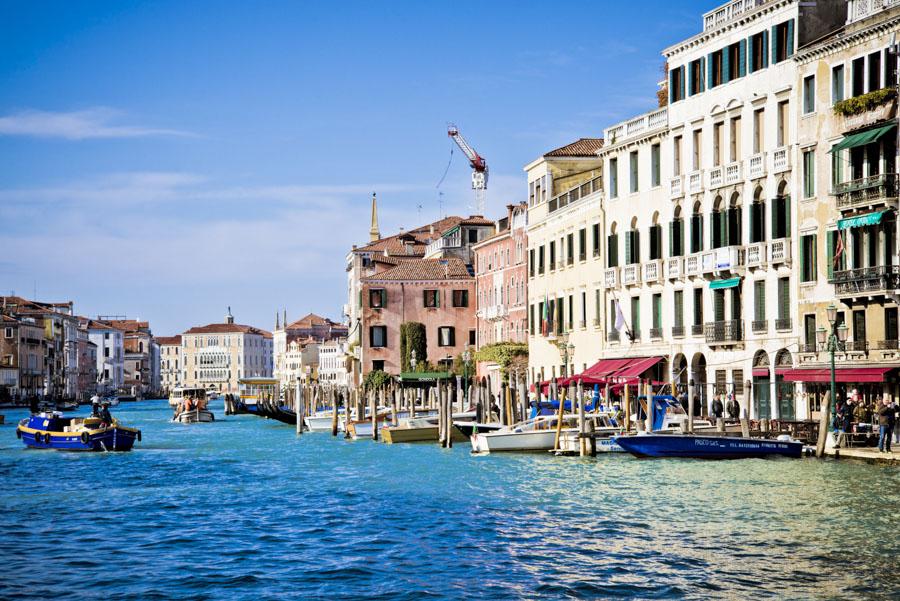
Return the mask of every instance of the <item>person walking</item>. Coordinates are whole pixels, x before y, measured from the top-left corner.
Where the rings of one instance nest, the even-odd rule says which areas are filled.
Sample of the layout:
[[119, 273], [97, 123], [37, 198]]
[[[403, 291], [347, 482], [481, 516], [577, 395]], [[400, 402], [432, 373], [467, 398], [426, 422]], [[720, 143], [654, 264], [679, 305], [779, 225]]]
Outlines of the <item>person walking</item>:
[[895, 423], [895, 410], [887, 398], [882, 401], [882, 406], [878, 412], [879, 420], [879, 452], [884, 452], [891, 453], [891, 442], [893, 430]]
[[715, 396], [712, 407], [713, 414], [716, 419], [723, 417], [724, 413], [724, 406], [721, 399], [721, 394]]
[[728, 402], [727, 406], [727, 410], [729, 418], [734, 419], [738, 419], [740, 416], [740, 406], [734, 397], [731, 397]]

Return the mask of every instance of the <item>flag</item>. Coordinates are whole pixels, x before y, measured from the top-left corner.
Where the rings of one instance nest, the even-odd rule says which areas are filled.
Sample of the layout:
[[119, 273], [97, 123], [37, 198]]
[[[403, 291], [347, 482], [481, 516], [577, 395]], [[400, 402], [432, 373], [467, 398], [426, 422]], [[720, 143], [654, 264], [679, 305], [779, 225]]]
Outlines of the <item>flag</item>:
[[619, 331], [626, 325], [626, 321], [619, 302], [617, 299], [615, 302], [616, 318], [615, 325], [615, 329]]
[[543, 306], [543, 312], [541, 318], [541, 333], [545, 338], [548, 334], [549, 318], [549, 314], [548, 299], [545, 293], [545, 298]]
[[841, 230], [836, 230], [837, 238], [835, 246], [835, 251], [833, 259], [833, 267], [837, 267], [839, 265], [840, 259], [844, 251], [844, 245]]

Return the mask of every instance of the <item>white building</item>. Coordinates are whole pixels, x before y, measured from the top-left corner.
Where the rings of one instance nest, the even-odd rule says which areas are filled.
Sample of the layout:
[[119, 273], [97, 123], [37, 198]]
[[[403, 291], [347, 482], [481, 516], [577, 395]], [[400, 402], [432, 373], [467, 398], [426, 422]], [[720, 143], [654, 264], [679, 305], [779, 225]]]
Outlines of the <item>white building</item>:
[[347, 369], [348, 355], [348, 343], [344, 340], [336, 340], [322, 343], [318, 349], [318, 379], [320, 383], [326, 383], [338, 386], [345, 386], [350, 385], [349, 374]]
[[97, 346], [97, 390], [99, 394], [113, 393], [124, 386], [124, 334], [119, 330], [101, 321], [95, 320], [87, 320], [86, 324], [90, 341]]
[[282, 367], [277, 377], [283, 390], [291, 388], [299, 381], [308, 382], [318, 379], [319, 354], [320, 343], [313, 338], [294, 339], [287, 343], [285, 352], [280, 357]]

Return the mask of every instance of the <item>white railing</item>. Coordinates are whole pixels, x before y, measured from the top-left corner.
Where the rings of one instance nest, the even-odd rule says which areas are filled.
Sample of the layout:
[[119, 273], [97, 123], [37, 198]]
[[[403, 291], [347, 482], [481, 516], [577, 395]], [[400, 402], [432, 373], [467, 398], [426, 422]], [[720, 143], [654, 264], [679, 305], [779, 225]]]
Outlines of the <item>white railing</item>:
[[861, 20], [887, 9], [900, 4], [900, 0], [849, 0], [848, 5], [848, 13], [847, 24], [851, 23], [855, 21]]
[[765, 163], [765, 153], [763, 152], [751, 156], [749, 160], [749, 170], [751, 179], [759, 178], [765, 176], [766, 172]]
[[686, 276], [693, 276], [701, 274], [701, 253], [696, 253], [686, 257], [685, 262], [685, 267], [684, 272]]
[[708, 171], [709, 188], [717, 188], [722, 186], [724, 181], [723, 172], [723, 167], [719, 166], [713, 168]]
[[500, 319], [507, 315], [507, 311], [505, 305], [499, 304], [487, 306], [484, 312], [485, 319], [492, 320]]
[[759, 242], [747, 246], [746, 253], [746, 263], [747, 267], [760, 267], [765, 265], [766, 261], [766, 242]]
[[769, 2], [771, 0], [733, 0], [704, 14], [703, 17], [703, 25], [704, 31], [706, 31], [724, 24], [753, 9]]
[[683, 257], [669, 257], [666, 262], [666, 277], [669, 279], [681, 279], [683, 272]]
[[607, 144], [617, 144], [627, 140], [657, 129], [667, 128], [668, 122], [667, 106], [663, 108], [644, 114], [606, 129], [604, 133]]
[[623, 267], [622, 274], [622, 280], [624, 285], [635, 285], [641, 282], [640, 264], [631, 264]]
[[646, 283], [654, 283], [660, 281], [661, 277], [661, 260], [652, 260], [643, 264], [643, 281]]
[[740, 246], [729, 246], [715, 249], [702, 253], [702, 270], [704, 274], [714, 273], [719, 271], [732, 270], [744, 265], [744, 249]]
[[740, 162], [731, 163], [725, 167], [725, 184], [733, 184], [739, 182], [741, 179], [741, 173], [742, 171]]
[[675, 176], [670, 181], [670, 196], [673, 198], [679, 198], [684, 195], [682, 185], [682, 176]]
[[689, 189], [690, 193], [697, 193], [702, 192], [703, 188], [702, 179], [702, 171], [696, 171], [692, 172], [688, 175]]
[[607, 268], [604, 273], [604, 281], [605, 287], [609, 288], [613, 288], [618, 287], [619, 283], [619, 267], [613, 267], [611, 268]]
[[789, 152], [787, 147], [780, 147], [773, 151], [773, 172], [778, 173], [789, 170], [790, 168]]
[[784, 263], [786, 264], [790, 262], [791, 258], [791, 252], [790, 239], [786, 238], [771, 241], [769, 248], [769, 262], [773, 265]]

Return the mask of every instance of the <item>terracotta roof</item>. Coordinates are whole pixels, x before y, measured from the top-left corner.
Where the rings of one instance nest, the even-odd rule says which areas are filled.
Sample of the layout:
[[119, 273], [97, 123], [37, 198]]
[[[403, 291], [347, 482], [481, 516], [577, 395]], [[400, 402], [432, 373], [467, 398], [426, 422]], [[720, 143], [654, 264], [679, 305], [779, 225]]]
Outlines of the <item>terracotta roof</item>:
[[591, 157], [595, 156], [597, 151], [603, 147], [605, 141], [601, 138], [581, 138], [576, 141], [545, 153], [543, 157]]
[[309, 328], [315, 326], [325, 326], [335, 324], [331, 320], [312, 313], [310, 313], [288, 325], [286, 329], [299, 328]]
[[239, 333], [261, 335], [267, 338], [271, 338], [271, 333], [261, 329], [251, 326], [239, 324], [234, 324], [221, 323], [217, 324], [208, 324], [204, 326], [198, 326], [191, 328], [183, 333], [184, 335], [191, 334], [216, 334]]
[[155, 337], [156, 342], [161, 346], [180, 346], [182, 342], [182, 338], [181, 335], [174, 335], [176, 336], [164, 337]]
[[[457, 216], [451, 216], [399, 234], [382, 238], [362, 247], [355, 249], [356, 252], [382, 252], [386, 250], [391, 254], [411, 256], [424, 255], [424, 247], [429, 241], [438, 237], [444, 232], [459, 224], [464, 218]], [[403, 240], [410, 240], [410, 236], [416, 241], [411, 244], [412, 255], [407, 254], [407, 246]], [[430, 234], [433, 225], [434, 235]]]
[[474, 215], [476, 216], [471, 216], [460, 221], [460, 225], [494, 225], [494, 221], [479, 215]]
[[120, 331], [122, 330], [107, 322], [83, 317], [79, 317], [80, 325], [90, 330], [115, 330]]
[[149, 322], [145, 321], [131, 320], [126, 319], [124, 320], [109, 320], [108, 323], [113, 327], [127, 333], [135, 333], [144, 330], [149, 330]]
[[404, 261], [398, 266], [372, 276], [363, 279], [363, 281], [377, 281], [392, 280], [399, 281], [422, 280], [448, 280], [471, 279], [472, 275], [463, 261], [457, 258], [449, 258], [445, 259], [424, 259]]
[[[4, 307], [6, 311], [16, 314], [38, 314], [42, 315], [53, 314], [69, 317], [72, 317], [71, 312], [73, 305], [72, 301], [65, 303], [58, 303], [34, 301], [16, 296], [0, 296], [0, 307]], [[70, 310], [67, 312], [57, 310], [62, 308]]]

